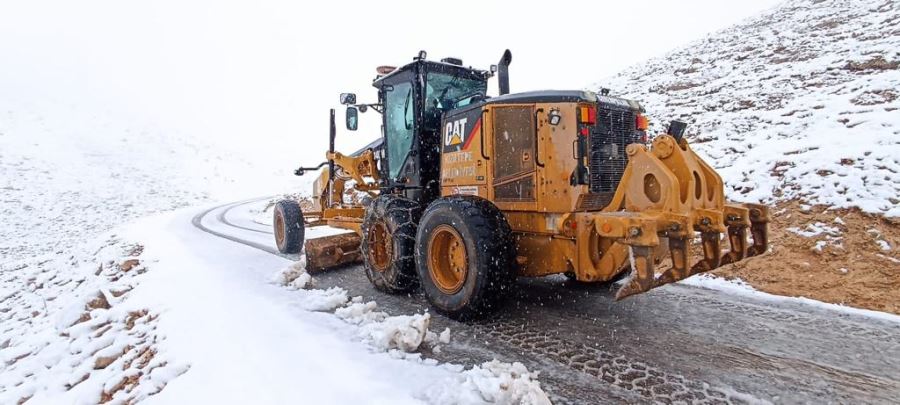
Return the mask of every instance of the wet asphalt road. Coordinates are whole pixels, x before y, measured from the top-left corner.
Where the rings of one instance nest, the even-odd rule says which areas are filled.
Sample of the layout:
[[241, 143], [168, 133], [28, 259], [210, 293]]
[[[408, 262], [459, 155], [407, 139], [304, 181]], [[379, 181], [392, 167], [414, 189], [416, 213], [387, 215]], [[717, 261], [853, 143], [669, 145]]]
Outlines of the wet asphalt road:
[[[532, 370], [539, 370], [542, 385], [555, 404], [610, 403], [900, 403], [900, 324], [796, 303], [774, 302], [682, 285], [671, 285], [615, 303], [611, 287], [569, 283], [559, 276], [537, 279], [519, 279], [515, 294], [503, 309], [490, 319], [464, 324], [435, 315], [432, 328], [437, 331], [451, 327], [453, 339], [438, 353], [424, 353], [428, 357], [469, 366], [493, 359], [522, 362]], [[374, 291], [360, 266], [351, 266], [316, 274], [318, 288], [341, 286], [351, 294], [378, 301], [380, 308], [392, 314], [423, 312], [429, 308], [423, 295], [393, 296]], [[268, 229], [260, 224], [230, 219], [250, 202], [245, 201], [214, 208], [196, 215], [194, 222], [201, 230], [277, 255]]]

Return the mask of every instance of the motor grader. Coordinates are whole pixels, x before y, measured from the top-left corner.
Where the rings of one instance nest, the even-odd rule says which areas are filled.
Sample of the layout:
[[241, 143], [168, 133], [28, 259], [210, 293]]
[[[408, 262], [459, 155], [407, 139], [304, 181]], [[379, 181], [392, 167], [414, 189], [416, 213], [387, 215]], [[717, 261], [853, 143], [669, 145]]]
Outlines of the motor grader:
[[[334, 109], [331, 115], [331, 146], [315, 189], [316, 209], [302, 213], [293, 201], [282, 201], [275, 213], [276, 240], [282, 252], [299, 251], [304, 227], [325, 223], [354, 232], [307, 243], [306, 254], [317, 269], [361, 259], [368, 278], [377, 289], [390, 293], [405, 293], [421, 287], [431, 304], [439, 311], [454, 318], [472, 318], [493, 310], [519, 276], [543, 276], [561, 273], [581, 282], [603, 283], [628, 275], [614, 297], [618, 300], [767, 251], [768, 208], [759, 204], [726, 204], [721, 177], [693, 151], [684, 137], [685, 124], [674, 121], [647, 146], [648, 121], [638, 102], [587, 91], [538, 91], [510, 94], [508, 68], [512, 57], [507, 49], [499, 63], [484, 71], [464, 66], [459, 59], [428, 60], [424, 52], [401, 68], [379, 67], [373, 85], [378, 91], [377, 103], [358, 104], [353, 93], [342, 94], [347, 130], [357, 130], [359, 112], [374, 110], [381, 114], [382, 142], [347, 157], [334, 152]], [[342, 199], [346, 179], [354, 179], [352, 187], [372, 194], [372, 201], [350, 204]], [[499, 96], [487, 96], [488, 79], [497, 75]], [[667, 254], [672, 265], [657, 275], [655, 268]], [[699, 233], [699, 250], [692, 256], [691, 243]], [[723, 234], [727, 235], [729, 250], [722, 251]]]

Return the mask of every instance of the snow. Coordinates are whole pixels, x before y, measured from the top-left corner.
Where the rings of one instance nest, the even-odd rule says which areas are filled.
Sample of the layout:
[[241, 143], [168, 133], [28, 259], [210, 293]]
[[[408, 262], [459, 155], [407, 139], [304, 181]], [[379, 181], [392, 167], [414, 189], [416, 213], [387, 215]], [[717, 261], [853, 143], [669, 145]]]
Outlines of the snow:
[[306, 271], [305, 255], [302, 256], [300, 261], [294, 263], [275, 273], [271, 280], [274, 283], [295, 289], [307, 289], [313, 287], [313, 279]]
[[[29, 78], [29, 64], [11, 66], [0, 82], [0, 221], [3, 225], [0, 256], [0, 403], [96, 403], [100, 401], [166, 403], [549, 403], [535, 373], [518, 363], [489, 362], [467, 369], [461, 365], [439, 363], [422, 355], [451, 343], [452, 331], [431, 332], [431, 313], [390, 314], [338, 287], [320, 290], [302, 262], [293, 262], [205, 234], [192, 227], [190, 219], [212, 201], [272, 194], [296, 183], [283, 163], [293, 148], [271, 148], [274, 141], [311, 128], [313, 110], [290, 103], [259, 102], [242, 84], [190, 63], [176, 66], [214, 76], [188, 93], [174, 92], [187, 76], [154, 90], [125, 75], [107, 84], [104, 73], [143, 64], [141, 59], [132, 64], [79, 66], [79, 70], [102, 68], [92, 84], [75, 81], [81, 70], [54, 73], [48, 68]], [[810, 203], [860, 207], [867, 211], [897, 216], [898, 174], [897, 70], [850, 70], [844, 61], [897, 60], [897, 36], [872, 37], [897, 10], [862, 12], [880, 7], [876, 1], [834, 3], [856, 15], [850, 22], [813, 33], [834, 38], [823, 45], [802, 29], [827, 18], [819, 8], [796, 2], [804, 10], [795, 17], [763, 17], [747, 24], [772, 22], [771, 35], [748, 38], [733, 30], [635, 68], [612, 80], [613, 87], [645, 101], [658, 130], [662, 119], [692, 116], [694, 145], [729, 179], [729, 196], [738, 200], [761, 201], [799, 197]], [[771, 65], [778, 44], [813, 56]], [[239, 219], [245, 226], [270, 227], [271, 211], [262, 205], [254, 219]], [[290, 117], [289, 131], [261, 118], [274, 108], [282, 119]], [[252, 103], [220, 105], [209, 103], [211, 94]], [[241, 149], [249, 146], [277, 159], [247, 158]], [[658, 91], [678, 80], [700, 85], [682, 90]], [[65, 59], [45, 48], [54, 61], [73, 58], [79, 50], [66, 46]], [[14, 52], [24, 58], [32, 46], [24, 41]], [[672, 68], [695, 65], [706, 68], [677, 74]], [[148, 30], [174, 41], [180, 32]], [[322, 227], [310, 230], [310, 236], [342, 231]], [[202, 59], [206, 54], [191, 48], [181, 56]], [[694, 277], [693, 281], [726, 289], [721, 283]], [[278, 82], [277, 94], [298, 94]], [[840, 311], [887, 316], [837, 306]], [[885, 250], [892, 249], [886, 241], [872, 236]], [[264, 142], [251, 135], [271, 131]], [[151, 79], [162, 85], [170, 77], [156, 76]], [[135, 46], [130, 55], [144, 52], [145, 47]], [[271, 244], [270, 236], [259, 236], [261, 243]], [[122, 84], [121, 94], [109, 89]], [[134, 100], [120, 98], [131, 91]]]
[[858, 207], [864, 211], [895, 217], [900, 215], [900, 99], [896, 89], [900, 86], [900, 36], [896, 32], [897, 5], [883, 0], [826, 0], [822, 2], [791, 0], [779, 7], [657, 58], [639, 64], [590, 87], [594, 90], [607, 86], [615, 94], [641, 101], [651, 119], [651, 133], [664, 132], [669, 120], [678, 119], [689, 123], [687, 136], [695, 150], [717, 169], [725, 182], [727, 197], [737, 201], [770, 203], [794, 199], [835, 207]]
[[428, 402], [435, 404], [458, 404], [491, 403], [533, 405], [550, 405], [550, 401], [536, 380], [537, 374], [529, 372], [521, 363], [502, 363], [495, 360], [472, 368], [444, 382], [429, 389], [426, 395]]
[[807, 224], [806, 228], [802, 229], [795, 227], [789, 227], [787, 230], [800, 236], [806, 237], [808, 238], [817, 236], [823, 234], [834, 237], [838, 237], [842, 234], [839, 229], [820, 222], [814, 222], [816, 223]]
[[681, 281], [680, 284], [688, 285], [720, 291], [735, 295], [749, 297], [760, 300], [778, 303], [795, 303], [812, 306], [841, 313], [900, 323], [900, 316], [884, 312], [861, 309], [837, 304], [823, 302], [803, 297], [789, 297], [770, 294], [757, 290], [747, 283], [740, 279], [726, 279], [707, 274], [699, 274]]
[[160, 312], [149, 309], [133, 297], [133, 289], [150, 269], [141, 255], [141, 246], [124, 241], [115, 235], [108, 234], [76, 251], [72, 256], [59, 258], [45, 256], [4, 263], [0, 267], [0, 281], [4, 286], [17, 288], [17, 292], [7, 296], [1, 301], [0, 356], [0, 403], [14, 403], [28, 397], [36, 403], [59, 401], [74, 403], [96, 403], [102, 395], [113, 401], [140, 400], [156, 393], [169, 381], [187, 371], [189, 365], [168, 355], [165, 349], [165, 336], [159, 332], [157, 322]]
[[[167, 331], [167, 342], [173, 354], [191, 361], [191, 370], [170, 383], [154, 400], [188, 402], [192, 399], [226, 403], [269, 403], [290, 402], [301, 391], [309, 403], [414, 403], [426, 398], [426, 389], [442, 381], [456, 381], [460, 368], [422, 359], [418, 351], [421, 345], [435, 345], [441, 338], [429, 330], [430, 314], [392, 315], [377, 310], [377, 303], [348, 298], [345, 290], [336, 287], [326, 290], [313, 289], [314, 279], [303, 290], [290, 287], [300, 278], [308, 274], [303, 269], [303, 261], [293, 263], [276, 256], [261, 257], [255, 249], [235, 246], [227, 241], [209, 241], [205, 235], [190, 227], [190, 210], [149, 220], [128, 236], [146, 241], [146, 254], [160, 258], [141, 286], [151, 307], [166, 308], [159, 320], [160, 328]], [[341, 381], [342, 390], [321, 389], [333, 385], [333, 381]], [[270, 268], [280, 268], [274, 283]], [[227, 381], [235, 387], [224, 387], [214, 381]]]

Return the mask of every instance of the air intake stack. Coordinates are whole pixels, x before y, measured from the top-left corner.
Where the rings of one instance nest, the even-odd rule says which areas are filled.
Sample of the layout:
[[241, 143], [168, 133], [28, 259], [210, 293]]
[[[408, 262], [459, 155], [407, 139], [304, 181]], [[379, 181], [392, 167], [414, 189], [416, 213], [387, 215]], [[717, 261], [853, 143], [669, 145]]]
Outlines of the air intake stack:
[[507, 49], [504, 53], [500, 60], [498, 64], [498, 75], [499, 95], [509, 94], [510, 91], [509, 86], [509, 79], [508, 68], [512, 58], [510, 50]]

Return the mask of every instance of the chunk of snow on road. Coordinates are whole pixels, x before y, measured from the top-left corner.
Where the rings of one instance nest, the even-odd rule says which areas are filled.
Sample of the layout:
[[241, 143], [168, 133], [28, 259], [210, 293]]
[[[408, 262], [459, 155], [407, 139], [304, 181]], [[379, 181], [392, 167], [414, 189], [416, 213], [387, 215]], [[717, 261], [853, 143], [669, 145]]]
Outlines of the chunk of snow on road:
[[428, 341], [434, 341], [434, 334], [428, 330], [431, 322], [431, 315], [427, 313], [410, 315], [390, 316], [379, 322], [366, 323], [361, 326], [361, 332], [367, 341], [377, 348], [383, 350], [397, 349], [406, 352], [413, 352], [418, 350], [422, 344]]
[[778, 303], [797, 303], [835, 311], [846, 314], [861, 316], [892, 322], [900, 323], [900, 316], [888, 313], [857, 308], [815, 300], [804, 297], [789, 297], [770, 294], [757, 290], [741, 279], [734, 279], [728, 280], [708, 274], [699, 274], [680, 281], [679, 283], [687, 285], [720, 291], [734, 295], [750, 297]]
[[438, 339], [440, 343], [447, 344], [450, 342], [451, 336], [451, 332], [450, 328], [445, 328], [445, 330], [441, 332]]
[[271, 281], [274, 283], [294, 289], [308, 289], [313, 287], [313, 278], [307, 273], [305, 255], [302, 255], [300, 260], [280, 270], [273, 275]]
[[425, 394], [426, 401], [433, 404], [457, 404], [547, 405], [552, 404], [537, 380], [538, 372], [531, 372], [521, 363], [504, 363], [495, 359], [473, 367], [448, 380], [429, 389]]
[[317, 289], [305, 290], [299, 291], [305, 295], [302, 306], [306, 310], [312, 311], [325, 312], [330, 312], [345, 305], [349, 299], [347, 291], [339, 287], [332, 287], [325, 290]]
[[335, 315], [349, 323], [358, 325], [366, 323], [377, 322], [381, 322], [388, 316], [386, 312], [376, 311], [378, 304], [374, 301], [362, 302], [362, 297], [354, 297], [351, 302], [346, 306], [335, 310]]

